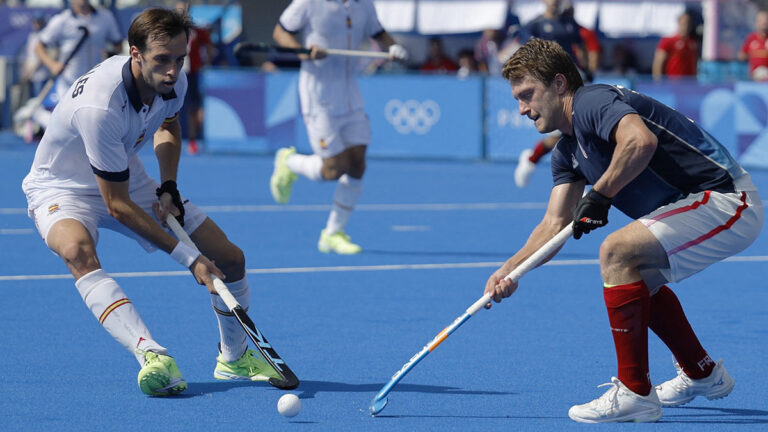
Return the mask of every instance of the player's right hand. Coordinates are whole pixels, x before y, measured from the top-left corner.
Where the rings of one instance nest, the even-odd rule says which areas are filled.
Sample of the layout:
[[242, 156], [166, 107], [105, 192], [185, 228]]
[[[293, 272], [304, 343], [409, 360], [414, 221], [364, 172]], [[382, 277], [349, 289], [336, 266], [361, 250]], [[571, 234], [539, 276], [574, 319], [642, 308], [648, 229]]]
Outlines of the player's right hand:
[[316, 45], [312, 45], [310, 48], [310, 59], [315, 60], [319, 60], [324, 58], [327, 57], [327, 53], [325, 49], [320, 47]]
[[208, 258], [201, 254], [193, 263], [190, 267], [190, 270], [199, 284], [207, 287], [208, 291], [212, 294], [217, 294], [213, 284], [213, 280], [211, 275], [215, 275], [224, 280], [225, 276], [221, 270], [211, 261]]
[[[505, 278], [513, 269], [506, 269], [506, 265], [504, 265], [490, 276], [486, 284], [484, 294], [488, 294], [494, 302], [499, 303], [504, 298], [511, 296], [516, 290], [518, 286], [518, 282], [514, 282]], [[485, 306], [486, 309], [490, 309], [493, 304], [489, 302]]]

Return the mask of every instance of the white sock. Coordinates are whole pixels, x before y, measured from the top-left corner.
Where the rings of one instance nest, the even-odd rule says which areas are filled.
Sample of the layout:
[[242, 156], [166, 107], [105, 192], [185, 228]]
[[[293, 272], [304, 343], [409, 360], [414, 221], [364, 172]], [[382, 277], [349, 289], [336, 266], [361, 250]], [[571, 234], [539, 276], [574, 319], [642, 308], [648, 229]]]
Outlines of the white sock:
[[286, 166], [294, 173], [302, 175], [313, 181], [319, 181], [323, 180], [322, 175], [322, 158], [318, 155], [310, 155], [294, 154], [286, 159]]
[[167, 349], [158, 344], [153, 338], [133, 305], [118, 284], [102, 269], [98, 269], [83, 276], [75, 282], [77, 288], [86, 305], [110, 335], [134, 355], [142, 366], [144, 362], [144, 355], [137, 352], [137, 349], [167, 355]]
[[348, 220], [362, 192], [362, 180], [354, 178], [344, 173], [338, 180], [334, 196], [334, 201], [327, 223], [325, 230], [326, 234], [332, 234], [339, 231], [344, 230]]
[[[211, 298], [212, 304], [218, 320], [220, 333], [220, 350], [224, 359], [228, 362], [232, 362], [240, 358], [246, 350], [248, 345], [247, 340], [247, 336], [234, 315], [228, 308], [220, 296], [211, 294]], [[246, 312], [249, 306], [249, 286], [247, 278], [245, 277], [239, 281], [225, 284], [231, 293]]]

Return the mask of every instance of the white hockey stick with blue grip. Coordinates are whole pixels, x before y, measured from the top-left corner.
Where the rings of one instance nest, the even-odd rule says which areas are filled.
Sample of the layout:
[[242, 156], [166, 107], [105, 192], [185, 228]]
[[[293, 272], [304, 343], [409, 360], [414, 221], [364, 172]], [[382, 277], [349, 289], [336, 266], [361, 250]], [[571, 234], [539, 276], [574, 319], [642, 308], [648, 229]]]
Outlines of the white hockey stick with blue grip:
[[[373, 399], [369, 407], [370, 414], [374, 416], [382, 411], [388, 402], [388, 395], [395, 385], [412, 369], [451, 334], [456, 330], [485, 305], [491, 301], [491, 297], [487, 293], [475, 302], [460, 316], [451, 324], [444, 329], [436, 336], [394, 374]], [[572, 222], [513, 270], [504, 278], [513, 281], [518, 281], [524, 274], [538, 266], [553, 253], [563, 245], [572, 234]]]

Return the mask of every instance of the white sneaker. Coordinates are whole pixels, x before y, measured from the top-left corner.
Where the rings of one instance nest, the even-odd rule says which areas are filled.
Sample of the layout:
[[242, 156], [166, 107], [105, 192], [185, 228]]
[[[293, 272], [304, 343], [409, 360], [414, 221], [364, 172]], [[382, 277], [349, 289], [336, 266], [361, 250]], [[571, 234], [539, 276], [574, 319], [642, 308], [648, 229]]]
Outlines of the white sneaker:
[[520, 188], [526, 187], [537, 165], [530, 161], [530, 157], [534, 151], [530, 149], [526, 149], [520, 154], [517, 167], [515, 168], [514, 178], [516, 185]]
[[659, 399], [663, 406], [677, 406], [686, 404], [698, 396], [704, 396], [711, 400], [722, 398], [728, 396], [732, 390], [735, 384], [734, 380], [729, 374], [723, 365], [723, 361], [719, 360], [708, 377], [700, 379], [693, 379], [687, 376], [679, 365], [675, 362], [675, 366], [678, 376], [655, 387], [655, 391]]
[[571, 407], [568, 414], [572, 420], [584, 423], [620, 422], [656, 422], [662, 415], [662, 408], [655, 391], [651, 391], [648, 396], [642, 396], [631, 391], [620, 381], [612, 376], [611, 383], [603, 384], [597, 387], [613, 386], [599, 398], [585, 404]]

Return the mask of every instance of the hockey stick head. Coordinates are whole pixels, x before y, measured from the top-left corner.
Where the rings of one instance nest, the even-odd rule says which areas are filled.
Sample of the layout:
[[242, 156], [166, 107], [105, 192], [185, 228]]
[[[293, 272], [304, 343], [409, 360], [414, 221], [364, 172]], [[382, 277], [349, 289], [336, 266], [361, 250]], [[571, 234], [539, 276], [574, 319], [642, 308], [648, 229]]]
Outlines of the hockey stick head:
[[298, 378], [277, 353], [263, 334], [259, 331], [243, 309], [239, 305], [231, 310], [238, 320], [248, 336], [262, 355], [267, 363], [276, 371], [280, 374], [282, 378], [270, 378], [268, 381], [270, 385], [285, 390], [289, 390], [297, 388], [300, 383]]
[[371, 416], [375, 416], [379, 413], [385, 408], [388, 403], [388, 398], [389, 397], [385, 396], [381, 398], [377, 395], [372, 401], [369, 407], [369, 412]]
[[[269, 384], [277, 388], [284, 390], [290, 390], [294, 389], [298, 387], [300, 383], [298, 379], [292, 372], [285, 370], [281, 373], [286, 376], [284, 379], [274, 378], [270, 378], [268, 381]], [[286, 372], [291, 372], [287, 374]]]

